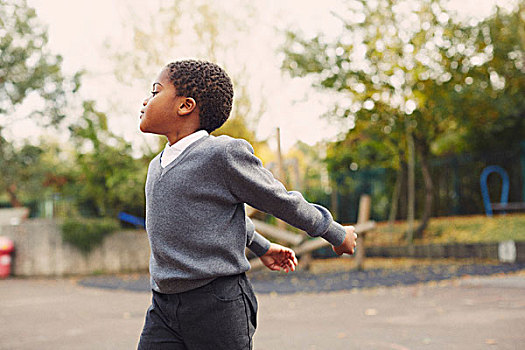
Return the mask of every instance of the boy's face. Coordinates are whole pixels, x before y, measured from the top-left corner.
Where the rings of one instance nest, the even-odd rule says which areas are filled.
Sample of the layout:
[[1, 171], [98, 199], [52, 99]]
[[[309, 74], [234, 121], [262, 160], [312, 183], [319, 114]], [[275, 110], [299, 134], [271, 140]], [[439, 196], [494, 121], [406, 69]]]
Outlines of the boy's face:
[[166, 69], [163, 69], [153, 84], [151, 95], [143, 101], [143, 106], [140, 117], [140, 131], [147, 133], [151, 133], [163, 135], [167, 135], [172, 132], [177, 128], [177, 108], [180, 97], [177, 97], [176, 90], [169, 78]]

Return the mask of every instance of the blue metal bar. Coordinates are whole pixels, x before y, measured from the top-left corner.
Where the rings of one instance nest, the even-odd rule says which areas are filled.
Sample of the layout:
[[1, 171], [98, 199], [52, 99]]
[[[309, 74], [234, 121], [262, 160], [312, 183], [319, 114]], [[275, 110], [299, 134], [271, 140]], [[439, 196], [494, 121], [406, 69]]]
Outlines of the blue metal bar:
[[141, 217], [139, 217], [123, 212], [119, 212], [118, 217], [119, 220], [129, 223], [136, 226], [140, 226], [145, 228], [145, 219]]
[[493, 216], [493, 212], [489, 194], [488, 190], [487, 181], [489, 175], [494, 172], [498, 173], [502, 178], [502, 190], [500, 203], [503, 205], [508, 203], [509, 187], [509, 178], [507, 172], [500, 166], [493, 165], [485, 168], [482, 172], [480, 180], [481, 189], [486, 215], [490, 217]]

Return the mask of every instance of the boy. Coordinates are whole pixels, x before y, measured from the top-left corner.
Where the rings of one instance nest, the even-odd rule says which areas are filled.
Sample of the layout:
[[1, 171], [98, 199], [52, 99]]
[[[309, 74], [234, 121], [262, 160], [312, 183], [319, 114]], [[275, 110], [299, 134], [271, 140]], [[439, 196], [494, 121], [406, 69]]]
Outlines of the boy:
[[329, 241], [339, 255], [354, 252], [356, 235], [352, 226], [344, 227], [334, 222], [327, 209], [305, 201], [301, 194], [287, 191], [262, 165], [246, 141], [225, 136], [214, 137], [208, 134], [223, 124], [228, 118], [232, 107], [233, 91], [231, 80], [222, 69], [213, 63], [191, 60], [169, 63], [159, 74], [150, 97], [143, 102], [140, 119], [141, 132], [165, 135], [169, 141], [165, 149], [150, 162], [146, 184], [146, 227], [151, 247], [150, 270], [153, 296], [139, 343], [139, 349], [251, 349], [256, 323], [257, 302], [252, 288], [244, 273], [250, 268], [244, 253], [246, 246], [259, 256], [265, 265], [274, 270], [293, 271], [297, 262], [291, 250], [271, 243], [254, 231], [253, 225], [245, 215], [245, 203], [282, 219], [314, 236], [320, 236]]

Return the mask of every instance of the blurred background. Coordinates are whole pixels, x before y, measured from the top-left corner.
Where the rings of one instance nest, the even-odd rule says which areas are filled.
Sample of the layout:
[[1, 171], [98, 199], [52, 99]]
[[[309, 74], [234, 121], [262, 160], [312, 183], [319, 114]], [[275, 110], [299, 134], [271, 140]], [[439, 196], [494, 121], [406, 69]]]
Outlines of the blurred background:
[[[340, 223], [357, 222], [359, 200], [364, 193], [371, 197], [370, 219], [380, 223], [371, 241], [382, 244], [440, 241], [498, 241], [504, 239], [525, 240], [525, 216], [519, 213], [525, 201], [525, 5], [519, 0], [428, 0], [326, 1], [322, 3], [299, 1], [126, 1], [5, 0], [0, 3], [0, 168], [0, 207], [27, 207], [31, 218], [86, 218], [109, 219], [114, 226], [134, 226], [116, 219], [122, 211], [138, 218], [144, 217], [144, 183], [148, 163], [164, 146], [167, 140], [138, 131], [140, 106], [162, 66], [181, 57], [213, 60], [225, 68], [235, 83], [235, 101], [231, 118], [217, 133], [248, 139], [265, 165], [292, 190], [301, 191], [308, 200], [328, 207]], [[504, 182], [509, 185], [507, 201], [516, 204], [512, 215], [505, 216], [506, 228], [488, 224], [480, 183], [482, 171], [491, 164], [501, 167], [509, 177], [507, 182], [495, 174], [486, 180], [490, 202], [500, 202]]]
[[258, 230], [273, 241], [292, 247], [300, 258], [299, 269], [291, 274], [269, 272], [253, 255], [249, 275], [262, 306], [255, 342], [259, 349], [487, 349], [518, 349], [523, 342], [525, 273], [525, 0], [303, 0], [215, 1], [195, 0], [149, 1], [127, 0], [0, 0], [0, 280], [0, 312], [0, 349], [127, 349], [136, 347], [151, 294], [148, 271], [150, 251], [144, 228], [144, 185], [149, 162], [165, 145], [166, 139], [138, 131], [140, 108], [161, 68], [173, 60], [192, 58], [215, 61], [226, 69], [234, 82], [235, 96], [231, 119], [215, 133], [248, 139], [265, 166], [291, 190], [301, 191], [307, 200], [327, 206], [339, 223], [356, 225], [360, 233], [355, 258], [337, 258], [322, 238], [314, 239], [270, 216], [247, 208]]

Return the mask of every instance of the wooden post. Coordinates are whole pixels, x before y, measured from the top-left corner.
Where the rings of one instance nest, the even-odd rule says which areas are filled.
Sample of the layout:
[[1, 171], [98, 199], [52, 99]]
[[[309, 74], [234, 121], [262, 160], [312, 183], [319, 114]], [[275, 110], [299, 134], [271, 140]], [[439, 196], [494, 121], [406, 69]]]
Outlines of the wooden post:
[[282, 156], [281, 143], [281, 135], [279, 126], [276, 130], [277, 146], [277, 153], [278, 157], [277, 161], [278, 165], [278, 177], [280, 181], [284, 184], [285, 184], [285, 176], [283, 160]]
[[[276, 131], [277, 145], [277, 155], [278, 173], [277, 177], [280, 182], [284, 185], [286, 186], [286, 177], [284, 169], [284, 164], [282, 155], [281, 144], [281, 138], [280, 127], [277, 127]], [[286, 229], [286, 223], [280, 219], [276, 218], [278, 228], [282, 229]]]
[[[363, 224], [368, 221], [370, 217], [371, 203], [371, 197], [365, 194], [361, 196], [359, 205], [358, 218], [357, 224]], [[358, 232], [357, 244], [355, 258], [356, 256], [356, 267], [359, 271], [364, 269], [365, 249], [365, 243], [366, 231], [364, 232]]]

